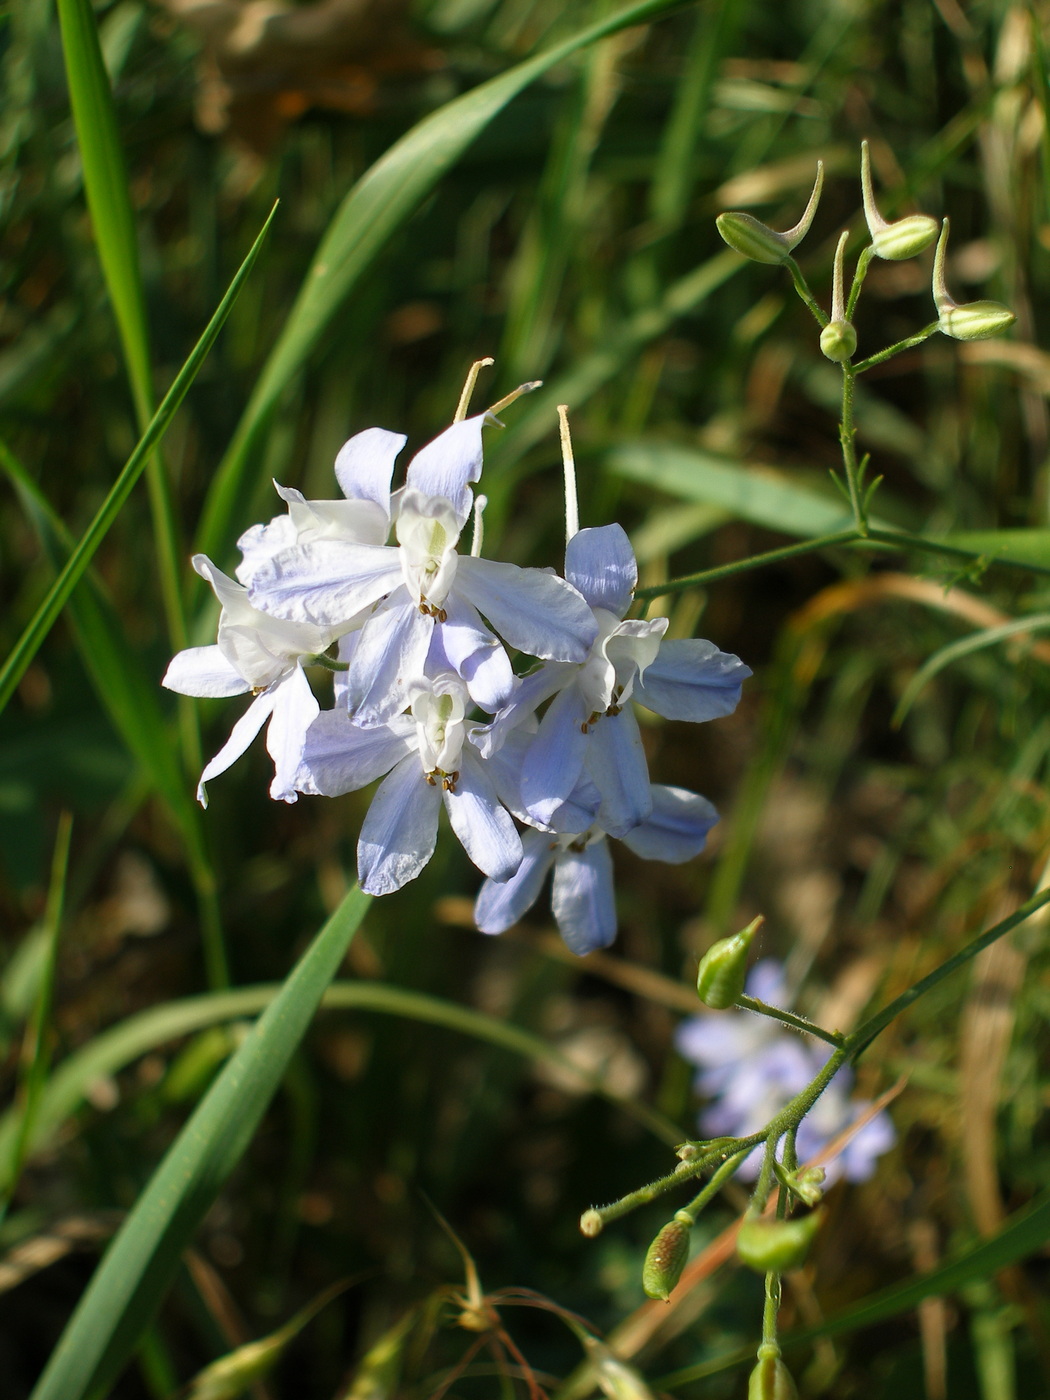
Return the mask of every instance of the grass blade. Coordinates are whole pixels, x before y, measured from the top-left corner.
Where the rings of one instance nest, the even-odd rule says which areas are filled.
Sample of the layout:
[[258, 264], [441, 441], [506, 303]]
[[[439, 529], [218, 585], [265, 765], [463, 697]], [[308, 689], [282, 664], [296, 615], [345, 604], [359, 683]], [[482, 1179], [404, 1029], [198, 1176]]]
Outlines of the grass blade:
[[183, 366], [128, 461], [29, 624], [0, 671], [0, 712], [5, 708], [20, 680], [62, 610], [138, 479], [153, 449], [161, 439], [205, 359], [254, 263], [276, 212], [274, 207], [192, 353]]
[[[104, 276], [116, 317], [140, 433], [145, 431], [153, 414], [154, 401], [146, 307], [126, 165], [120, 139], [112, 95], [91, 0], [58, 0], [58, 13], [71, 104], [83, 170], [84, 187]], [[152, 452], [146, 468], [159, 574], [172, 644], [177, 650], [187, 645], [180, 584], [179, 549], [170, 488], [159, 451]]]
[[242, 495], [254, 445], [283, 392], [366, 269], [394, 233], [499, 111], [531, 82], [580, 49], [618, 31], [653, 19], [677, 7], [681, 0], [639, 0], [457, 98], [423, 120], [397, 142], [352, 188], [330, 223], [280, 337], [261, 372], [254, 391], [207, 497], [196, 548], [220, 556], [227, 548], [234, 515]]
[[107, 1389], [120, 1371], [158, 1307], [177, 1268], [180, 1255], [249, 1144], [371, 900], [355, 886], [325, 924], [261, 1018], [209, 1090], [161, 1163], [101, 1262], [32, 1395], [32, 1400], [75, 1400]]

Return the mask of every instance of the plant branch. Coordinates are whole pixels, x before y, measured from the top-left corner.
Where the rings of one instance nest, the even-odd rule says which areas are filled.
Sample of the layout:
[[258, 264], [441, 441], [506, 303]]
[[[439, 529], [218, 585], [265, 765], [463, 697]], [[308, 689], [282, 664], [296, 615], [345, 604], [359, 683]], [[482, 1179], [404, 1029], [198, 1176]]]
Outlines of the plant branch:
[[814, 1036], [839, 1049], [846, 1043], [846, 1037], [838, 1032], [826, 1030], [802, 1016], [790, 1011], [770, 1005], [746, 995], [740, 995], [735, 1004], [747, 1010], [781, 1021], [795, 1029]]

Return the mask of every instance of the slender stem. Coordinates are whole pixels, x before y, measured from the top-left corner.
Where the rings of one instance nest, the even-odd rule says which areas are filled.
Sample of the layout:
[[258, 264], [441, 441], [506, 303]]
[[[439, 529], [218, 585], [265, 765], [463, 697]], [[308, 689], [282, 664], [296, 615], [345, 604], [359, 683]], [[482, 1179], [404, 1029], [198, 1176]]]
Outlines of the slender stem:
[[745, 1150], [736, 1152], [721, 1165], [701, 1191], [688, 1205], [677, 1212], [675, 1218], [691, 1225], [695, 1224], [697, 1217], [726, 1181], [733, 1176], [752, 1149], [753, 1145], [749, 1145]]
[[772, 1348], [779, 1352], [777, 1320], [781, 1299], [780, 1273], [768, 1272], [765, 1276], [765, 1293], [762, 1328], [762, 1346]]
[[494, 365], [494, 360], [490, 357], [484, 357], [473, 362], [467, 374], [454, 417], [453, 422], [459, 422], [464, 420], [468, 412], [471, 398], [481, 369]]
[[[723, 1147], [714, 1152], [681, 1164], [675, 1171], [628, 1194], [611, 1204], [596, 1209], [603, 1225], [620, 1218], [641, 1206], [651, 1202], [683, 1182], [690, 1179], [724, 1157], [726, 1149]], [[764, 1134], [759, 1133], [747, 1139], [733, 1140], [731, 1161], [741, 1160], [757, 1145], [762, 1142]], [[724, 1169], [729, 1163], [722, 1163], [712, 1180], [720, 1182], [729, 1174]], [[690, 1211], [696, 1202], [685, 1208]]]
[[845, 1053], [849, 1059], [855, 1061], [878, 1035], [905, 1009], [944, 979], [1050, 902], [1050, 886], [1035, 894], [1011, 915], [997, 923], [902, 994], [887, 1006], [866, 1021], [845, 1039]]
[[792, 257], [788, 257], [784, 263], [791, 275], [796, 292], [808, 308], [822, 329], [828, 325], [829, 318], [814, 297], [796, 260]]
[[775, 1127], [779, 1114], [767, 1126], [762, 1164], [749, 1209], [750, 1213], [761, 1214], [767, 1203], [775, 1178], [776, 1148], [784, 1129]]
[[849, 363], [842, 363], [842, 412], [840, 426], [840, 440], [847, 483], [857, 534], [862, 538], [868, 536], [868, 525], [861, 493], [861, 475], [856, 456], [854, 410], [855, 370]]
[[661, 584], [636, 589], [635, 596], [637, 600], [652, 599], [670, 591], [678, 591], [691, 587], [697, 587], [784, 560], [808, 554], [824, 548], [856, 542], [859, 538], [856, 529], [852, 527], [848, 529], [783, 547]]
[[787, 1010], [772, 1006], [749, 996], [743, 994], [737, 998], [737, 1005], [750, 1011], [776, 1019], [796, 1029], [814, 1036], [837, 1048], [841, 1048], [846, 1042], [846, 1037], [838, 1032], [826, 1030], [802, 1016]]
[[853, 365], [853, 374], [859, 374], [890, 359], [897, 354], [924, 343], [932, 334], [939, 330], [939, 322], [934, 322], [912, 335]]
[[873, 244], [869, 244], [864, 248], [859, 256], [847, 303], [845, 320], [852, 321], [861, 290], [871, 261], [875, 252]]

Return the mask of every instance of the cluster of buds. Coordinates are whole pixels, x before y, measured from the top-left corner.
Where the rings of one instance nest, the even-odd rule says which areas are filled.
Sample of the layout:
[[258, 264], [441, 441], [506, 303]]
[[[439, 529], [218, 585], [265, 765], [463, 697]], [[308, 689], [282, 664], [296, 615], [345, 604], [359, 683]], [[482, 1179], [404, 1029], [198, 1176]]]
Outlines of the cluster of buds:
[[[888, 222], [876, 206], [868, 142], [861, 145], [861, 183], [864, 214], [870, 240], [862, 254], [853, 288], [857, 289], [872, 256], [895, 262], [915, 257], [937, 242], [932, 283], [937, 320], [933, 328], [956, 340], [982, 340], [1002, 333], [1014, 322], [1014, 314], [1002, 304], [987, 299], [960, 305], [948, 293], [944, 277], [949, 220], [940, 223], [926, 214], [913, 214]], [[818, 161], [816, 181], [802, 218], [794, 227], [782, 233], [775, 231], [751, 215], [738, 211], [722, 213], [715, 222], [724, 242], [749, 259], [770, 265], [788, 265], [797, 273], [792, 253], [811, 228], [823, 186], [824, 164]], [[844, 257], [850, 234], [842, 233], [834, 257], [831, 315], [821, 313], [820, 349], [827, 358], [837, 363], [849, 363], [857, 349], [857, 333], [848, 316], [855, 294], [847, 299], [844, 288]]]

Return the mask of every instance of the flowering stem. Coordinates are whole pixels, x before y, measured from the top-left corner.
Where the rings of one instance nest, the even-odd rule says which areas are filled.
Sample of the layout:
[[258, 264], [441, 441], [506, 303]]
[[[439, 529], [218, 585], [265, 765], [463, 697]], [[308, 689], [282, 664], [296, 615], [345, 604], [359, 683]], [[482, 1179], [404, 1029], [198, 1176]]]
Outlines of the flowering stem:
[[822, 329], [828, 325], [829, 319], [814, 297], [796, 260], [792, 257], [788, 257], [785, 261], [785, 265], [790, 273], [796, 292], [808, 308]]
[[800, 1015], [765, 1003], [742, 993], [736, 1000], [737, 1005], [747, 1010], [779, 1020], [793, 1028], [812, 1035], [837, 1048], [842, 1048], [846, 1042], [846, 1037], [838, 1032], [826, 1030]]
[[762, 1346], [775, 1348], [779, 1355], [777, 1320], [781, 1299], [780, 1273], [768, 1272], [765, 1276], [765, 1293], [762, 1328]]
[[753, 1147], [749, 1146], [743, 1150], [736, 1152], [723, 1163], [696, 1197], [685, 1207], [676, 1212], [675, 1218], [692, 1226], [700, 1213], [727, 1180], [734, 1175]]
[[884, 362], [901, 352], [919, 345], [926, 341], [933, 333], [939, 330], [939, 322], [935, 321], [916, 333], [855, 364], [852, 368], [854, 374], [860, 374], [871, 368]]
[[[722, 1147], [717, 1151], [682, 1164], [675, 1171], [628, 1194], [612, 1204], [595, 1209], [603, 1226], [654, 1200], [676, 1186], [696, 1175], [724, 1157], [726, 1148]], [[764, 1134], [760, 1133], [745, 1139], [733, 1140], [732, 1154], [719, 1168], [699, 1196], [683, 1209], [698, 1212], [726, 1178], [734, 1174], [741, 1161], [756, 1146], [762, 1142]], [[681, 1169], [687, 1165], [689, 1170]]]
[[842, 395], [842, 412], [840, 424], [840, 441], [851, 506], [853, 511], [856, 531], [859, 537], [864, 538], [868, 536], [868, 524], [861, 492], [861, 472], [856, 457], [854, 411], [855, 368], [845, 361], [842, 365], [843, 384]]

